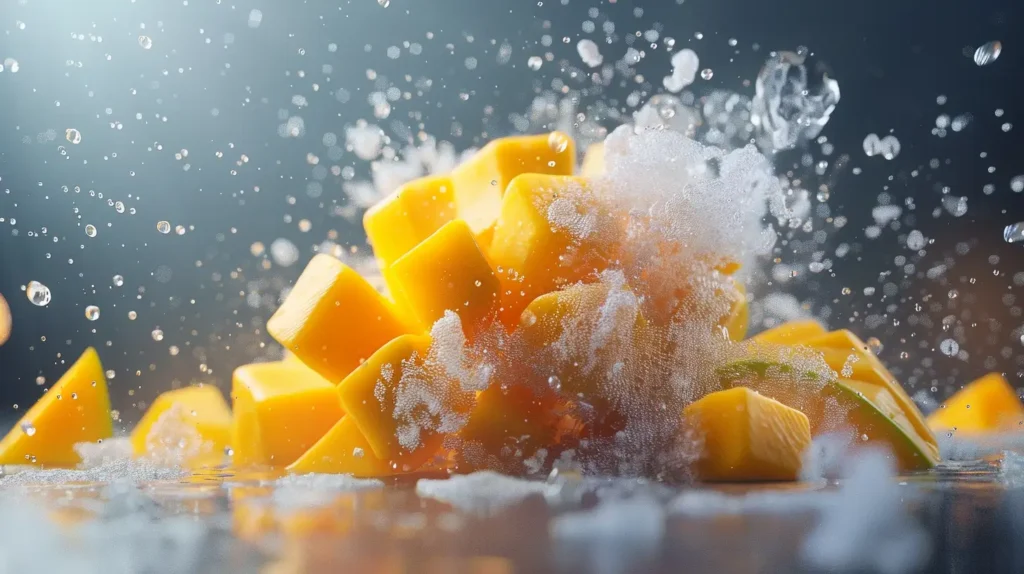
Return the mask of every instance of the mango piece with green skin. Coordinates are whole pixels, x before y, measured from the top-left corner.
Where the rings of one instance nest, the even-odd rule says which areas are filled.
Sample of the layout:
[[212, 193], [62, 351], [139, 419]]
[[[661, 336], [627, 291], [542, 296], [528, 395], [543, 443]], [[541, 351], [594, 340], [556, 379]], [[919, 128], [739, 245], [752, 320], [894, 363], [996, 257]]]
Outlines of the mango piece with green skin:
[[109, 438], [113, 435], [113, 422], [111, 417], [109, 395], [103, 367], [96, 351], [90, 346], [64, 374], [25, 414], [0, 443], [0, 464], [29, 464], [47, 467], [72, 467], [82, 461], [73, 447], [79, 443], [90, 443]]
[[843, 379], [827, 380], [813, 372], [800, 371], [785, 363], [753, 359], [729, 363], [715, 371], [721, 388], [748, 387], [802, 412], [809, 418], [812, 436], [835, 432], [853, 432], [854, 443], [887, 446], [901, 471], [929, 469], [939, 462], [938, 453], [932, 453], [926, 441], [915, 432], [893, 396], [883, 387]]

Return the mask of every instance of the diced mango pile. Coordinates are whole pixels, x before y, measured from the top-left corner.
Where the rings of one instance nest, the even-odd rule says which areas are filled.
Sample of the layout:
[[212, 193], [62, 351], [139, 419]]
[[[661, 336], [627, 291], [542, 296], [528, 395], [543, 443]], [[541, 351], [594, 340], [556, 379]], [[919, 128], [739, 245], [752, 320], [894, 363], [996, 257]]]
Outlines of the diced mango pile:
[[[607, 301], [615, 300], [618, 309], [640, 309], [640, 299], [627, 282], [598, 281], [599, 274], [614, 267], [620, 255], [615, 242], [588, 242], [551, 223], [552, 212], [573, 218], [561, 200], [569, 195], [585, 204], [605, 165], [601, 147], [589, 149], [580, 175], [575, 175], [575, 147], [568, 135], [557, 133], [495, 140], [449, 175], [426, 177], [406, 184], [365, 213], [364, 225], [389, 293], [381, 294], [354, 270], [327, 254], [314, 256], [266, 328], [287, 351], [282, 361], [243, 365], [234, 372], [229, 406], [215, 387], [193, 386], [163, 393], [152, 403], [131, 436], [133, 453], [194, 468], [222, 464], [226, 457], [235, 468], [285, 468], [292, 472], [348, 473], [360, 477], [383, 476], [443, 467], [463, 472], [488, 467], [498, 454], [556, 452], [583, 431], [568, 405], [578, 401], [599, 412], [586, 423], [589, 436], [613, 436], [624, 428], [623, 414], [610, 407], [606, 387], [626, 349], [637, 355], [657, 346], [664, 318], [636, 312], [609, 331]], [[888, 448], [901, 470], [927, 469], [940, 461], [933, 429], [983, 432], [1016, 428], [1024, 419], [1024, 408], [1004, 379], [992, 374], [969, 385], [926, 421], [904, 390], [866, 344], [848, 330], [828, 331], [814, 321], [789, 322], [744, 341], [749, 313], [743, 284], [731, 277], [737, 264], [718, 265], [716, 294], [729, 311], [718, 320], [719, 331], [747, 354], [716, 369], [713, 384], [672, 417], [697, 448], [692, 474], [704, 481], [796, 480], [811, 439], [831, 432], [845, 435], [853, 447], [864, 444]], [[71, 466], [80, 462], [73, 445], [110, 438], [113, 433], [104, 371], [94, 350], [89, 349], [0, 442], [0, 464]], [[438, 368], [431, 360], [441, 336], [431, 330], [439, 321], [457, 317], [461, 330], [459, 345], [514, 332], [520, 362], [550, 361], [549, 384], [542, 389], [501, 382], [469, 387], [466, 374]], [[794, 349], [817, 356], [832, 376], [777, 358]], [[564, 343], [572, 334], [600, 335], [605, 343], [599, 350], [580, 350]], [[595, 225], [620, 226], [618, 219], [596, 202], [586, 208]], [[413, 383], [445, 391], [418, 397]], [[664, 307], [679, 314], [684, 292]], [[511, 364], [511, 372], [531, 366]]]

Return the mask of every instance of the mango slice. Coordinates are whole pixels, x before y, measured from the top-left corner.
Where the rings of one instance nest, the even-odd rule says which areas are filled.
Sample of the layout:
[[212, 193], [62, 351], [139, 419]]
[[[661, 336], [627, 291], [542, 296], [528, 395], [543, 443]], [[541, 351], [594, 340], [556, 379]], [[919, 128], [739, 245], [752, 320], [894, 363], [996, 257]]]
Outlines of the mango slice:
[[820, 323], [812, 319], [789, 321], [755, 335], [752, 339], [757, 342], [767, 344], [791, 345], [800, 344], [805, 340], [826, 334], [826, 330]]
[[569, 136], [560, 132], [552, 132], [548, 134], [501, 138], [490, 142], [464, 163], [457, 167], [451, 176], [455, 189], [455, 200], [457, 216], [465, 220], [474, 234], [483, 240], [488, 237], [501, 211], [502, 197], [513, 178], [524, 173], [564, 175], [571, 175], [575, 167], [575, 144]]
[[444, 225], [440, 229], [393, 263], [388, 274], [389, 288], [407, 306], [409, 315], [415, 319], [420, 328], [426, 331], [449, 310], [459, 314], [466, 336], [471, 340], [476, 332], [490, 322], [498, 306], [499, 282], [468, 226], [463, 220], [454, 220]]
[[703, 481], [754, 481], [795, 480], [799, 475], [803, 453], [811, 443], [811, 434], [808, 416], [743, 386], [708, 394], [684, 409], [685, 422], [696, 430], [697, 436], [703, 439], [703, 452], [696, 464], [696, 476]]
[[599, 176], [605, 174], [605, 145], [603, 141], [595, 143], [588, 147], [584, 155], [580, 170], [580, 175], [587, 177]]
[[288, 467], [288, 471], [294, 473], [317, 473], [350, 474], [357, 477], [379, 477], [395, 474], [397, 470], [395, 465], [389, 461], [380, 459], [375, 455], [371, 446], [350, 416], [344, 416], [318, 441], [307, 451]]
[[946, 400], [927, 420], [928, 425], [938, 433], [953, 430], [957, 433], [972, 434], [1021, 430], [1024, 419], [1024, 406], [1013, 388], [1001, 374], [993, 372], [971, 382]]
[[9, 339], [12, 327], [12, 318], [9, 306], [1, 293], [0, 296], [0, 347]]
[[364, 215], [363, 224], [376, 257], [384, 269], [456, 217], [454, 198], [454, 183], [449, 176], [429, 176], [407, 183], [372, 207]]
[[225, 449], [230, 443], [232, 417], [230, 409], [219, 390], [211, 385], [187, 387], [162, 393], [153, 402], [133, 431], [130, 438], [134, 456], [148, 456], [167, 461], [185, 457], [180, 462], [184, 465], [193, 468], [217, 465], [223, 461]]
[[[400, 470], [412, 470], [426, 462], [438, 449], [443, 437], [429, 429], [419, 428], [415, 421], [400, 421], [395, 416], [397, 396], [403, 376], [409, 369], [420, 367], [430, 347], [431, 339], [428, 335], [404, 335], [387, 343], [348, 376], [338, 387], [342, 406], [369, 444], [373, 455], [379, 459], [395, 463]], [[415, 377], [416, 384], [431, 385], [430, 376], [421, 375]], [[411, 430], [418, 433], [404, 441], [400, 441], [399, 432]], [[399, 427], [404, 422], [415, 425], [406, 430]], [[439, 405], [443, 410], [450, 411], [450, 405]]]
[[[823, 380], [814, 373], [799, 372], [788, 364], [756, 360], [745, 360], [726, 365], [716, 372], [723, 388], [748, 387], [804, 413], [809, 420], [812, 436], [835, 432], [852, 432], [853, 444], [869, 444], [888, 447], [900, 471], [921, 470], [930, 468], [939, 462], [939, 456], [931, 450], [925, 440], [911, 429], [900, 424], [906, 418], [897, 406], [896, 399], [883, 387], [839, 379]], [[882, 406], [871, 401], [872, 395]]]
[[[866, 344], [850, 331], [843, 329], [803, 340], [800, 344], [822, 351], [826, 363], [842, 377], [855, 379], [881, 386], [888, 390], [911, 425], [907, 430], [919, 436], [926, 443], [933, 458], [938, 459], [939, 453], [937, 442], [934, 435], [916, 405], [899, 383]], [[850, 374], [844, 373], [844, 367], [848, 370]], [[851, 355], [857, 360], [852, 362]]]
[[103, 368], [96, 350], [90, 346], [49, 390], [30, 408], [0, 443], [0, 464], [30, 464], [48, 467], [71, 467], [82, 461], [74, 449], [75, 444], [96, 442], [113, 436], [113, 423], [110, 413], [110, 401]]
[[252, 466], [284, 467], [290, 464], [304, 453], [341, 419], [343, 413], [335, 386], [305, 366], [289, 362], [272, 362], [245, 365], [235, 370], [233, 377], [232, 396], [234, 408], [231, 437], [234, 465], [239, 467]]
[[592, 193], [590, 180], [576, 177], [524, 174], [512, 180], [506, 190], [489, 252], [490, 260], [496, 267], [502, 285], [501, 320], [507, 325], [514, 325], [525, 307], [536, 297], [586, 278], [606, 268], [614, 258], [615, 248], [600, 231], [614, 224], [611, 214], [587, 198]]
[[395, 337], [410, 332], [410, 328], [402, 321], [392, 303], [383, 297], [355, 271], [336, 259], [322, 253], [312, 259], [281, 306], [267, 322], [267, 331], [280, 343], [328, 381], [337, 384], [380, 347]]

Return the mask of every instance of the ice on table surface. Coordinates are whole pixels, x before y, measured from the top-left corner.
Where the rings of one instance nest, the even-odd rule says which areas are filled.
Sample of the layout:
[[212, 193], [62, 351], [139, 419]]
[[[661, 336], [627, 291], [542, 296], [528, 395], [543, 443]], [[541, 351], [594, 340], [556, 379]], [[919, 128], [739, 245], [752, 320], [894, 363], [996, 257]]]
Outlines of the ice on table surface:
[[123, 438], [116, 438], [97, 443], [88, 443], [75, 446], [83, 460], [78, 469], [50, 469], [24, 468], [15, 473], [0, 477], [0, 488], [13, 486], [54, 485], [69, 483], [103, 483], [122, 482], [137, 483], [159, 481], [177, 480], [187, 476], [188, 472], [177, 466], [167, 466], [150, 460], [133, 458], [130, 442]]
[[588, 511], [564, 514], [553, 519], [549, 528], [552, 539], [561, 546], [564, 554], [560, 557], [566, 566], [579, 567], [579, 561], [585, 561], [589, 571], [605, 574], [628, 572], [644, 561], [655, 559], [660, 550], [665, 534], [665, 509], [663, 504], [652, 498], [639, 496], [635, 497], [609, 500]]
[[447, 479], [419, 479], [416, 484], [416, 491], [419, 496], [444, 502], [465, 513], [477, 515], [490, 515], [519, 503], [530, 497], [537, 496], [545, 497], [555, 493], [559, 487], [542, 482], [512, 477], [491, 471], [481, 471], [469, 474], [453, 476]]

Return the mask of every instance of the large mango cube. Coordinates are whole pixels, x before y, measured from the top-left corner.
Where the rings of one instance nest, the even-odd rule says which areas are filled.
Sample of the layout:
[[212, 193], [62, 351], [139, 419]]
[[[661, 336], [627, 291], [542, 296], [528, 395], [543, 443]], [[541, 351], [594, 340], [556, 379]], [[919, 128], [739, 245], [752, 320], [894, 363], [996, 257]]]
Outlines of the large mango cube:
[[615, 242], [609, 236], [615, 237], [616, 224], [609, 211], [593, 200], [590, 180], [575, 177], [526, 174], [514, 179], [507, 188], [489, 252], [491, 262], [496, 266], [502, 286], [501, 319], [507, 325], [514, 325], [524, 308], [536, 297], [591, 276], [607, 267], [614, 258]]
[[465, 331], [470, 338], [491, 319], [497, 309], [499, 282], [466, 223], [455, 219], [444, 226], [392, 264], [388, 277], [390, 289], [408, 309], [408, 313], [424, 331], [428, 329], [449, 310], [459, 314]]
[[222, 463], [225, 448], [230, 444], [232, 418], [230, 408], [217, 388], [210, 385], [202, 385], [183, 388], [162, 393], [153, 402], [133, 431], [130, 439], [135, 456], [154, 458], [163, 462], [182, 464], [193, 468], [216, 465]]
[[358, 477], [380, 477], [396, 473], [396, 466], [391, 461], [379, 459], [351, 416], [345, 416], [339, 421], [317, 442], [297, 460], [288, 467], [288, 471], [294, 473], [315, 473], [348, 474]]
[[969, 434], [1015, 431], [1024, 428], [1024, 406], [1012, 386], [998, 373], [990, 373], [968, 384], [944, 402], [942, 406], [928, 417], [927, 422], [936, 432], [954, 430], [958, 433]]
[[455, 187], [455, 199], [458, 217], [466, 220], [473, 233], [479, 237], [487, 237], [501, 210], [502, 196], [513, 177], [526, 173], [568, 175], [573, 173], [575, 165], [575, 144], [569, 136], [560, 132], [552, 132], [548, 134], [501, 138], [488, 143], [471, 158], [456, 168], [451, 177]]
[[0, 443], [0, 464], [33, 464], [50, 467], [71, 467], [82, 461], [74, 449], [75, 444], [96, 442], [111, 437], [113, 433], [109, 396], [103, 368], [97, 352], [90, 346], [64, 374], [25, 414]]
[[410, 181], [369, 209], [364, 216], [363, 224], [376, 256], [383, 270], [450, 221], [455, 218], [454, 185], [449, 176], [430, 176]]
[[232, 396], [234, 407], [231, 438], [234, 466], [260, 466], [281, 467], [289, 465], [304, 453], [341, 419], [343, 413], [337, 393], [337, 387], [306, 367], [292, 362], [272, 362], [245, 365], [234, 370]]
[[807, 417], [802, 413], [744, 387], [738, 387], [709, 394], [684, 409], [685, 422], [696, 430], [696, 438], [703, 441], [702, 455], [695, 465], [698, 478], [705, 481], [749, 481], [794, 480], [799, 476], [803, 452], [811, 443], [810, 425]]
[[410, 328], [403, 323], [393, 305], [381, 295], [355, 271], [336, 259], [323, 254], [313, 257], [282, 305], [267, 323], [267, 331], [279, 342], [327, 380], [337, 384], [380, 347], [395, 337], [409, 332]]
[[[445, 394], [435, 387], [441, 384], [437, 373], [423, 373], [422, 365], [431, 344], [431, 338], [426, 335], [404, 335], [387, 343], [347, 377], [338, 388], [346, 418], [351, 418], [370, 446], [377, 459], [394, 462], [399, 470], [411, 470], [421, 465], [435, 453], [441, 444], [442, 436], [429, 428], [423, 428], [423, 417], [432, 417], [430, 406], [440, 410], [451, 411], [457, 406], [443, 402]], [[430, 397], [425, 404], [413, 405], [396, 414], [399, 396], [402, 391], [408, 391], [411, 397]]]

